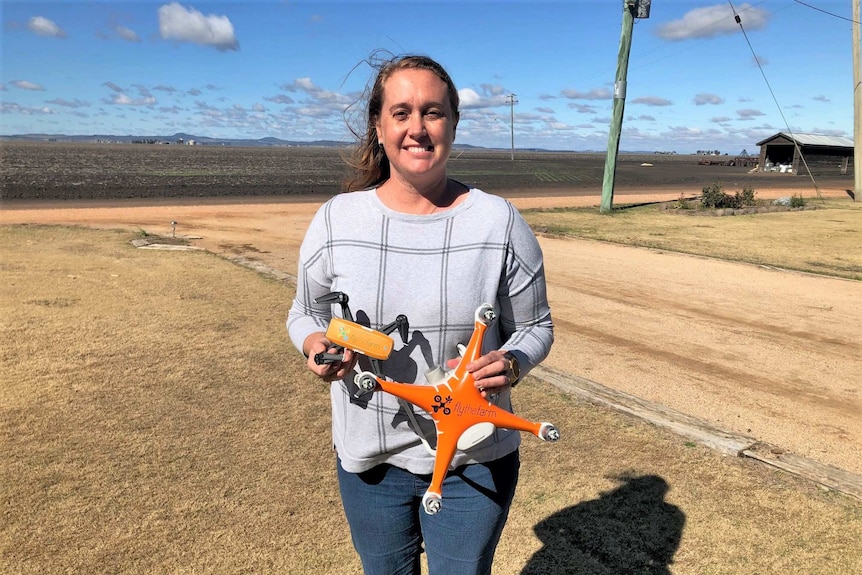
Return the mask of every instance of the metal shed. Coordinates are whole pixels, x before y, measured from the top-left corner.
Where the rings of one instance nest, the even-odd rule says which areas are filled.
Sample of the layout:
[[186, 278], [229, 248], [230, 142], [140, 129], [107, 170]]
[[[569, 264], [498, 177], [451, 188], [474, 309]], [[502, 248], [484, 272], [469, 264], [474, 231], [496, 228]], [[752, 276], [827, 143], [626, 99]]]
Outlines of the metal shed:
[[[800, 170], [806, 175], [805, 164], [814, 176], [832, 176], [853, 175], [854, 163], [854, 141], [848, 137], [801, 133], [791, 134], [780, 132], [757, 143], [760, 148], [759, 171], [781, 171], [799, 174]], [[804, 164], [800, 158], [800, 149], [805, 160]]]

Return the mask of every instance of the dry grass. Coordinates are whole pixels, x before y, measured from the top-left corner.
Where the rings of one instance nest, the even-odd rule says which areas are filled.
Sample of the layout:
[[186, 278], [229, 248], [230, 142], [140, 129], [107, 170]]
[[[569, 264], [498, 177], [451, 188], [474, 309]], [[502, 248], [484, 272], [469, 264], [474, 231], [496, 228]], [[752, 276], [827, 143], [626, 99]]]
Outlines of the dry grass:
[[806, 198], [808, 210], [718, 217], [696, 215], [690, 210], [663, 211], [651, 206], [615, 210], [609, 214], [599, 214], [597, 209], [523, 210], [524, 217], [537, 229], [551, 233], [713, 257], [862, 280], [862, 252], [859, 248], [859, 231], [862, 227], [862, 202], [854, 202], [848, 198], [827, 198], [823, 200]]
[[[283, 324], [293, 289], [202, 252], [161, 252], [133, 249], [127, 233], [35, 226], [0, 226], [3, 259], [0, 405], [3, 446], [0, 457], [0, 570], [5, 573], [359, 573], [340, 506], [329, 444], [328, 393], [306, 371], [287, 339]], [[862, 572], [862, 504], [744, 460], [726, 458], [641, 422], [582, 402], [528, 377], [515, 395], [521, 414], [557, 422], [564, 435], [560, 444], [547, 445], [525, 436], [521, 484], [498, 553], [496, 574], [535, 573], [790, 573], [823, 574]]]

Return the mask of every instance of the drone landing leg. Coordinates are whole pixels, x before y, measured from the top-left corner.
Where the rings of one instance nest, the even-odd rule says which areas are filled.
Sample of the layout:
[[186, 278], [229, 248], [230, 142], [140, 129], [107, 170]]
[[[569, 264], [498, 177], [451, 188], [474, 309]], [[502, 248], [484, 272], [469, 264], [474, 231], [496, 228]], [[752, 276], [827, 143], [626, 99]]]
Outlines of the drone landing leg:
[[423, 510], [429, 515], [433, 515], [440, 511], [442, 507], [442, 483], [448, 473], [450, 465], [455, 454], [455, 449], [457, 437], [445, 437], [438, 432], [437, 452], [435, 458], [435, 463], [431, 482], [422, 499]]

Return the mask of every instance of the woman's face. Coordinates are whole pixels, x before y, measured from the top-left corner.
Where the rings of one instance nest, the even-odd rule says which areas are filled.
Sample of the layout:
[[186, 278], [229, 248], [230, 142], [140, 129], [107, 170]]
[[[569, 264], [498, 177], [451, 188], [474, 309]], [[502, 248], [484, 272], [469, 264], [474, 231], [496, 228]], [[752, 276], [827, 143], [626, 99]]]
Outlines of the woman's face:
[[375, 125], [378, 140], [383, 147], [391, 166], [391, 177], [400, 179], [416, 187], [435, 184], [446, 176], [446, 166], [455, 136], [455, 121], [446, 83], [431, 71], [418, 69], [405, 69], [394, 72], [383, 85], [383, 99], [380, 115]]

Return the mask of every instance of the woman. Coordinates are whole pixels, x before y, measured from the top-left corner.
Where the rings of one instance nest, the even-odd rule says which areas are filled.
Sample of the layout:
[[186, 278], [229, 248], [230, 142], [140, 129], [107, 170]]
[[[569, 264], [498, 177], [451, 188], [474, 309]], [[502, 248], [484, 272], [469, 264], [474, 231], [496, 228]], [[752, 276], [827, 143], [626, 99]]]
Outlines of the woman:
[[501, 429], [467, 452], [458, 452], [444, 484], [445, 505], [438, 515], [420, 513], [420, 500], [430, 480], [434, 459], [425, 444], [434, 442], [434, 423], [420, 410], [383, 392], [357, 396], [352, 374], [359, 358], [347, 350], [342, 361], [318, 366], [313, 355], [334, 349], [324, 333], [334, 310], [330, 304], [317, 304], [314, 299], [333, 291], [346, 293], [356, 321], [379, 330], [402, 313], [409, 318], [410, 338], [382, 364], [383, 375], [395, 381], [426, 384], [424, 374], [436, 366], [451, 366], [459, 345], [469, 341], [477, 306], [491, 302], [500, 317], [486, 337], [482, 356], [467, 367], [488, 399], [511, 410], [510, 391], [516, 381], [546, 357], [554, 338], [546, 291], [542, 255], [535, 237], [515, 208], [505, 200], [447, 178], [447, 165], [459, 119], [459, 97], [451, 78], [438, 63], [424, 56], [402, 56], [383, 63], [369, 92], [365, 131], [350, 163], [355, 173], [345, 193], [328, 200], [314, 217], [301, 247], [296, 296], [286, 322], [292, 342], [308, 357], [308, 368], [331, 385], [333, 432], [342, 500], [354, 542], [367, 574], [418, 573], [423, 545], [431, 574], [490, 573], [494, 551], [504, 526], [517, 481], [519, 433]]

